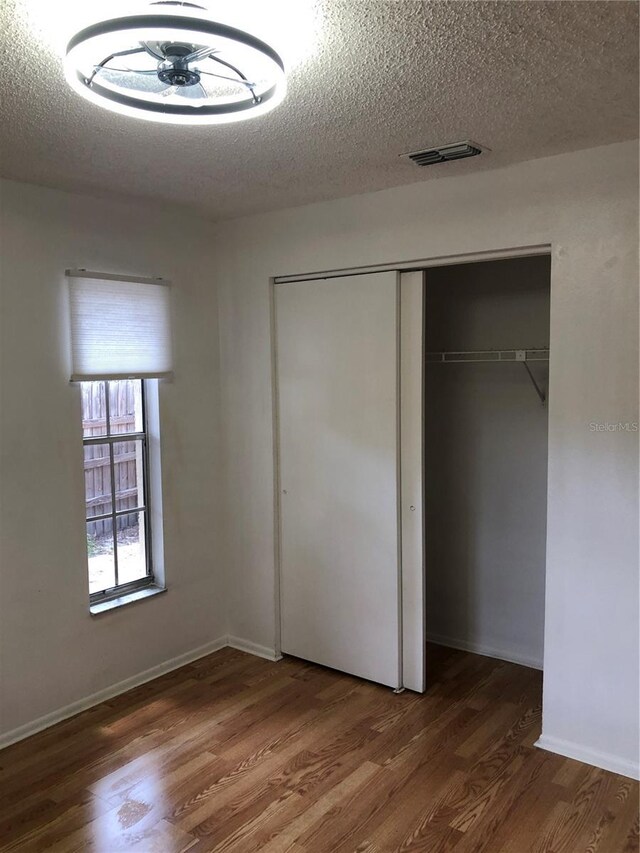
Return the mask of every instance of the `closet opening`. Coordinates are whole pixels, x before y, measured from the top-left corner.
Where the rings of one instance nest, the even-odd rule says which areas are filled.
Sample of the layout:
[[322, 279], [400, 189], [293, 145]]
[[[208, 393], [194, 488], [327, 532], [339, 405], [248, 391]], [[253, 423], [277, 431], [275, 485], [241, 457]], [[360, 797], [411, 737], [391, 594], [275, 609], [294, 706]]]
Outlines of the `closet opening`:
[[541, 670], [543, 658], [545, 579], [550, 288], [550, 256], [534, 256], [430, 268], [425, 271], [424, 477], [427, 673], [427, 689], [446, 678], [448, 670], [462, 666], [481, 671], [504, 667], [506, 683], [519, 672], [542, 689], [539, 674], [517, 670], [501, 661]]

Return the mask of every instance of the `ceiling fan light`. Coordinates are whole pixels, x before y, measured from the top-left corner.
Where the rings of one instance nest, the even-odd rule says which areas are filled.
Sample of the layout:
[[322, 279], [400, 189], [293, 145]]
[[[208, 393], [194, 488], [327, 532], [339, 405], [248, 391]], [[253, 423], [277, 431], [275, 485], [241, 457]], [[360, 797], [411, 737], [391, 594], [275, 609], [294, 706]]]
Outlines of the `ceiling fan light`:
[[221, 124], [239, 121], [265, 114], [282, 102], [286, 93], [286, 80], [283, 60], [273, 48], [248, 32], [215, 21], [189, 8], [168, 3], [157, 5], [139, 14], [122, 15], [100, 21], [80, 30], [68, 42], [64, 66], [66, 79], [73, 90], [91, 102], [117, 113], [141, 119], [174, 124]]

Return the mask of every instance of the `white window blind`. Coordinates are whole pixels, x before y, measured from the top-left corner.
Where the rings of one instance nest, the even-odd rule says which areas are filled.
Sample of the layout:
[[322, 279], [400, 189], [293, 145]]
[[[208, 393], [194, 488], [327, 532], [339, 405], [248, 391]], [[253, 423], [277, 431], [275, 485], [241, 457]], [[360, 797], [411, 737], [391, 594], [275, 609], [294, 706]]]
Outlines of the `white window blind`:
[[172, 365], [170, 315], [170, 289], [166, 281], [123, 278], [105, 274], [68, 270], [72, 356], [72, 381], [103, 379], [164, 377], [171, 375]]

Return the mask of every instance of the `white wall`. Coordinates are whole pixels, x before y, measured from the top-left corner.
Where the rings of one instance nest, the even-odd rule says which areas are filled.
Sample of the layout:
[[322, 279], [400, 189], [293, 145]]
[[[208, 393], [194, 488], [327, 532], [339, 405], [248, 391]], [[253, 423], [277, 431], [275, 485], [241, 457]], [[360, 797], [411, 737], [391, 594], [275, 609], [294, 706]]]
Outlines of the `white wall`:
[[[632, 142], [525, 163], [491, 172], [429, 182], [227, 223], [214, 229], [179, 212], [167, 213], [9, 183], [2, 185], [1, 443], [2, 447], [2, 513], [0, 581], [0, 676], [2, 680], [2, 732], [11, 730], [229, 633], [263, 648], [275, 645], [272, 417], [268, 276], [552, 242], [551, 349], [545, 656], [544, 741], [551, 748], [625, 772], [638, 772], [638, 433], [592, 429], [591, 424], [638, 421], [637, 144]], [[166, 595], [92, 619], [87, 608], [80, 412], [77, 390], [67, 384], [63, 269], [81, 267], [169, 277], [174, 280], [176, 380], [161, 387], [166, 567], [170, 590]], [[216, 283], [218, 291], [221, 378], [218, 398]], [[216, 443], [219, 412], [223, 439]]]
[[[0, 411], [2, 460], [1, 492], [0, 627], [1, 735], [218, 639], [226, 630], [216, 504], [218, 492], [218, 350], [215, 289], [209, 267], [209, 226], [183, 214], [165, 215], [145, 206], [111, 203], [7, 181], [1, 192], [2, 278]], [[167, 593], [96, 617], [89, 616], [84, 517], [84, 480], [79, 386], [70, 386], [64, 270], [72, 266], [110, 272], [165, 276], [173, 281], [175, 381], [160, 383], [160, 398]]]
[[268, 647], [274, 644], [273, 474], [268, 276], [546, 243], [552, 243], [551, 346], [553, 352], [549, 415], [548, 533], [546, 594], [544, 730], [547, 744], [600, 764], [637, 773], [638, 744], [638, 434], [591, 431], [590, 422], [638, 421], [637, 143], [631, 142], [524, 163], [500, 170], [435, 181], [234, 221], [217, 228], [225, 496], [224, 522], [231, 633]]
[[[543, 655], [547, 488], [547, 414], [522, 363], [501, 364], [427, 363], [425, 374], [425, 464], [427, 631], [432, 640], [541, 668]], [[550, 258], [542, 256], [428, 269], [426, 277], [426, 350], [443, 351], [549, 347]], [[536, 379], [546, 389], [548, 382], [548, 364], [531, 363]]]

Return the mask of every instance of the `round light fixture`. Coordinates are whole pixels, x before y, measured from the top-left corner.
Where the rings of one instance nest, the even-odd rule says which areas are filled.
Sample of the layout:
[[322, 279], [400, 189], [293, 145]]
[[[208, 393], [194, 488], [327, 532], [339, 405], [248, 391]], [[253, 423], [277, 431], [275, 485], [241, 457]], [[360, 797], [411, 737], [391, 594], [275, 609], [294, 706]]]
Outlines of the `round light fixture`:
[[263, 41], [244, 31], [202, 16], [201, 6], [170, 1], [154, 3], [142, 13], [118, 16], [87, 26], [75, 34], [68, 43], [65, 61], [65, 76], [71, 87], [87, 99], [109, 110], [137, 118], [179, 124], [217, 124], [243, 120], [269, 112], [283, 100], [286, 90], [284, 64], [277, 52]]

